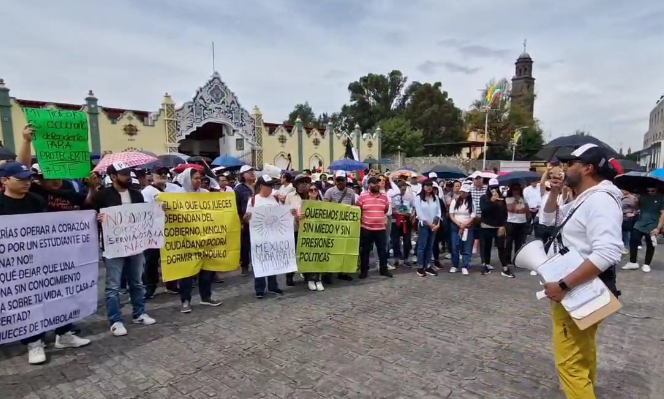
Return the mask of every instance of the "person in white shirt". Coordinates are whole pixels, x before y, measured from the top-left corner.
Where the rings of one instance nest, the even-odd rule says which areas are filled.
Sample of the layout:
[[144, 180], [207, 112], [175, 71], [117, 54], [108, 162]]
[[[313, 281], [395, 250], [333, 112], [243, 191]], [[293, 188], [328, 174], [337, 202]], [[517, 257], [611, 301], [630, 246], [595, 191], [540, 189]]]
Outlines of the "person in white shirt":
[[[141, 191], [146, 202], [155, 202], [158, 195], [163, 192], [168, 193], [176, 193], [185, 192], [181, 187], [168, 182], [167, 178], [169, 169], [163, 166], [156, 166], [152, 172], [152, 184], [147, 186]], [[145, 262], [143, 278], [143, 282], [146, 291], [145, 296], [145, 300], [153, 298], [160, 279], [159, 271], [160, 265], [160, 249], [146, 249], [144, 252]], [[171, 281], [166, 283], [166, 291], [172, 293], [179, 293], [177, 281]]]
[[422, 188], [422, 186], [418, 181], [418, 174], [414, 172], [413, 172], [410, 178], [410, 180], [409, 185], [412, 191], [413, 195], [415, 195], [415, 196], [419, 194]]
[[[570, 290], [599, 277], [616, 297], [620, 294], [616, 286], [615, 265], [620, 262], [622, 254], [622, 193], [611, 181], [618, 173], [610, 167], [606, 151], [593, 144], [586, 144], [573, 151], [569, 157], [558, 157], [568, 165], [565, 175], [561, 170], [551, 170], [549, 178], [551, 192], [541, 211], [540, 222], [552, 226], [564, 225], [555, 239], [560, 244], [577, 251], [584, 259], [577, 269], [559, 281], [545, 283], [545, 293], [555, 303], [552, 312], [554, 344], [554, 353], [560, 382], [568, 398], [597, 398], [594, 391], [597, 374], [597, 324], [581, 331], [561, 303]], [[558, 208], [557, 197], [563, 190], [563, 175], [567, 184], [575, 194], [575, 200]], [[556, 246], [551, 244], [554, 251]]]
[[293, 177], [290, 173], [286, 172], [281, 175], [281, 185], [277, 191], [277, 195], [281, 203], [283, 204], [287, 195], [291, 193], [296, 192], [296, 189], [292, 183]]
[[[461, 266], [462, 275], [469, 275], [468, 269], [470, 265], [472, 249], [474, 241], [472, 224], [476, 216], [473, 201], [470, 193], [472, 189], [472, 183], [466, 183], [461, 186], [458, 198], [452, 199], [449, 210], [451, 225], [451, 236], [452, 248], [451, 259], [453, 267], [448, 271], [455, 274]], [[461, 265], [459, 264], [460, 254], [462, 258]]]
[[[522, 189], [521, 184], [513, 184], [509, 187], [505, 201], [508, 210], [506, 228], [506, 251], [512, 265], [514, 256], [524, 244], [528, 231], [528, 220], [532, 207], [522, 196]], [[539, 192], [536, 194], [539, 196]]]
[[413, 202], [418, 222], [418, 231], [417, 252], [418, 268], [417, 273], [419, 277], [434, 276], [438, 276], [437, 272], [430, 264], [432, 256], [434, 242], [437, 231], [442, 227], [441, 220], [441, 209], [439, 199], [434, 192], [434, 179], [428, 178], [422, 184], [422, 190]]

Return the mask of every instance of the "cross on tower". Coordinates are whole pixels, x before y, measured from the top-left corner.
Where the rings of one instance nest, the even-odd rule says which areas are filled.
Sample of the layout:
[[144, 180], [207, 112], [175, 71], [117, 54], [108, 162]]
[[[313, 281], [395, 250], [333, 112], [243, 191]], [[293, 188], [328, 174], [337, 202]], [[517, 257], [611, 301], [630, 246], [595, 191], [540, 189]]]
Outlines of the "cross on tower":
[[523, 52], [526, 53], [527, 41], [527, 39], [524, 39], [523, 44], [523, 48], [524, 48]]

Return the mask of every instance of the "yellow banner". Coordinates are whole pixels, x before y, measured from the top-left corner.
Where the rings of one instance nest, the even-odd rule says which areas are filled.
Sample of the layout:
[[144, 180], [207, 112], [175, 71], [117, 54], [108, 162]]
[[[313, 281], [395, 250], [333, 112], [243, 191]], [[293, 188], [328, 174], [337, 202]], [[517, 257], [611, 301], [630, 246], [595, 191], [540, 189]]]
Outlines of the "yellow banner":
[[165, 203], [165, 243], [161, 250], [161, 259], [162, 277], [165, 282], [195, 276], [200, 270], [223, 271], [231, 271], [239, 268], [240, 250], [240, 235], [241, 225], [237, 211], [235, 193], [162, 193], [157, 196], [157, 201]]

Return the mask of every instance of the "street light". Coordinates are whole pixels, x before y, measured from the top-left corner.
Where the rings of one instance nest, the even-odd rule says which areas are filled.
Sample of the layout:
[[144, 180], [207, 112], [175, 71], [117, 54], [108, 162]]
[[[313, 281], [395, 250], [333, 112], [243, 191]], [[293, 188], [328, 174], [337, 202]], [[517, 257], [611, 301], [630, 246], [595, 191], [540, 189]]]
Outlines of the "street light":
[[401, 168], [401, 147], [402, 146], [398, 145], [398, 166], [400, 170]]

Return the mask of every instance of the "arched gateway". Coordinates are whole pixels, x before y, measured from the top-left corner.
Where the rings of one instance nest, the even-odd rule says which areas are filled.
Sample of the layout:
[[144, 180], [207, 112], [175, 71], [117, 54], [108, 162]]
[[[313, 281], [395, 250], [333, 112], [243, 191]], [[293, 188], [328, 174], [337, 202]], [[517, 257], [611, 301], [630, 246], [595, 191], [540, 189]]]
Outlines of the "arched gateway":
[[181, 152], [193, 155], [201, 155], [214, 158], [218, 155], [228, 155], [237, 157], [249, 164], [255, 164], [256, 158], [256, 151], [260, 148], [256, 122], [248, 111], [241, 107], [235, 95], [225, 84], [218, 73], [214, 72], [210, 80], [202, 87], [198, 89], [191, 101], [185, 103], [179, 108], [175, 110], [176, 130], [175, 140], [176, 144], [169, 147], [169, 152]]

